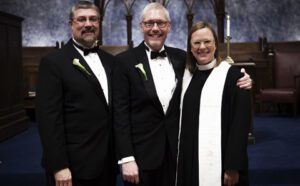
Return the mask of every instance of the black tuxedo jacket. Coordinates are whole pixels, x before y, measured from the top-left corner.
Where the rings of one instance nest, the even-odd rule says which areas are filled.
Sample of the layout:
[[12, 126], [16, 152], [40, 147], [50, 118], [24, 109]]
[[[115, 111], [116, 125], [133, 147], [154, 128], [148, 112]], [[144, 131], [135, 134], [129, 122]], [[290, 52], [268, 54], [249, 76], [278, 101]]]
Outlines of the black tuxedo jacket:
[[[186, 53], [182, 50], [165, 46], [165, 49], [170, 62], [172, 63], [177, 80], [177, 86], [174, 92], [166, 114], [164, 114], [162, 106], [157, 95], [147, 56], [144, 45], [142, 42], [139, 46], [123, 53], [119, 54], [116, 59], [115, 69], [113, 75], [113, 96], [114, 118], [114, 127], [117, 152], [117, 156], [119, 160], [125, 157], [134, 156], [138, 165], [140, 170], [149, 170], [157, 168], [162, 162], [166, 149], [166, 145], [169, 145], [175, 161], [177, 149], [178, 128], [179, 114], [179, 100], [181, 89], [181, 85]], [[143, 72], [135, 66], [142, 63], [147, 76]]]
[[[106, 101], [100, 83], [81, 55], [74, 47], [71, 40], [61, 49], [43, 58], [40, 63], [36, 105], [37, 122], [43, 147], [43, 157], [42, 164], [46, 170], [52, 172], [68, 167], [71, 169], [72, 174], [78, 178], [91, 179], [100, 175], [103, 170], [108, 171], [112, 169], [115, 155], [113, 151], [112, 140], [112, 117], [111, 108]], [[105, 70], [108, 81], [109, 95], [109, 101], [111, 105], [111, 73], [114, 61], [114, 57], [109, 54], [99, 50], [98, 54]], [[90, 75], [81, 69], [72, 64], [75, 57], [86, 69]]]

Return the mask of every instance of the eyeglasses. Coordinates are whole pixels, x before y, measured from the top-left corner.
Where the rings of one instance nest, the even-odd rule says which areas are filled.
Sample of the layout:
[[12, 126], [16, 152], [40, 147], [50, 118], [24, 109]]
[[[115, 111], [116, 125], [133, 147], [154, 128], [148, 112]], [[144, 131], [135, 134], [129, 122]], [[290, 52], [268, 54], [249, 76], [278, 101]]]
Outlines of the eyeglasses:
[[214, 44], [214, 40], [206, 40], [200, 41], [201, 40], [192, 42], [191, 46], [192, 44], [192, 47], [200, 47], [203, 43], [205, 47], [210, 47]]
[[99, 17], [95, 16], [89, 17], [80, 16], [80, 17], [75, 18], [72, 20], [79, 24], [84, 24], [88, 21], [93, 24], [95, 24], [99, 22]]
[[165, 28], [167, 26], [168, 22], [166, 21], [145, 21], [147, 22], [142, 22], [145, 27], [148, 28], [153, 28], [156, 23], [157, 27], [161, 28]]

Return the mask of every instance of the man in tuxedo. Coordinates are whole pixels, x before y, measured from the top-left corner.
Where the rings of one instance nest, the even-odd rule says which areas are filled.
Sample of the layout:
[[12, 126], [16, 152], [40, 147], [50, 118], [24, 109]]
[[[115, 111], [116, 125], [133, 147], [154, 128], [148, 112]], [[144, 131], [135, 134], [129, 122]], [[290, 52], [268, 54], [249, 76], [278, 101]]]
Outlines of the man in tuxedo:
[[[164, 45], [166, 39], [171, 27], [169, 12], [159, 3], [149, 3], [143, 10], [140, 19], [140, 28], [144, 36], [144, 41], [138, 46], [117, 56], [115, 68], [113, 75], [113, 87], [114, 127], [118, 162], [121, 166], [124, 182], [126, 186], [136, 185], [143, 186], [167, 186], [174, 185], [175, 176], [178, 132], [179, 112], [179, 102], [181, 87], [182, 77], [185, 65], [186, 52], [182, 50]], [[250, 79], [248, 75], [242, 79], [241, 86], [251, 87]]]
[[111, 107], [112, 103], [111, 88], [111, 74], [114, 58], [109, 54], [99, 49], [96, 43], [99, 33], [99, 20], [100, 16], [98, 8], [92, 3], [88, 1], [80, 1], [71, 8], [69, 24], [72, 32], [72, 37], [62, 49], [48, 55], [41, 60], [39, 70], [39, 76], [37, 90], [37, 99], [36, 106], [37, 122], [43, 148], [43, 153], [42, 164], [46, 171], [47, 181], [47, 185], [66, 186], [98, 186], [111, 186], [115, 185], [116, 167], [112, 133], [112, 114]]

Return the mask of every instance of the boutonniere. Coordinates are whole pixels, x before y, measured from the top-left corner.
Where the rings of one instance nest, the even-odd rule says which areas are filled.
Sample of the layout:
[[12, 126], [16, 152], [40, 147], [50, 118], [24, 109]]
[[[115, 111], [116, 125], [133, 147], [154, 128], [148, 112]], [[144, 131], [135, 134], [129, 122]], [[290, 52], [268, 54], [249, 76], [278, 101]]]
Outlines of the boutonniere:
[[135, 68], [139, 69], [140, 71], [143, 75], [145, 79], [146, 80], [147, 80], [147, 76], [146, 71], [145, 71], [142, 63], [138, 63], [140, 64], [135, 65]]
[[74, 57], [72, 64], [76, 67], [81, 71], [84, 73], [89, 74], [87, 75], [91, 76], [91, 74], [79, 61], [79, 59], [75, 58]]

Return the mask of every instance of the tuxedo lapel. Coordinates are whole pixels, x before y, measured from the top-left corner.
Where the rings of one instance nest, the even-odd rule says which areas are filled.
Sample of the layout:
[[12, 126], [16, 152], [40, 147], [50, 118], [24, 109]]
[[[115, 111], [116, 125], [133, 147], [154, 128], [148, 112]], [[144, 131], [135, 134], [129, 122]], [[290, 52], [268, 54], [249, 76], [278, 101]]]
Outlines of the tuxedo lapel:
[[145, 47], [143, 43], [142, 43], [135, 49], [137, 50], [136, 55], [137, 53], [137, 64], [143, 64], [143, 67], [146, 73], [146, 79], [139, 68], [135, 67], [139, 72], [140, 76], [142, 80], [147, 93], [148, 93], [149, 97], [152, 99], [153, 103], [156, 107], [158, 109], [162, 112], [163, 112], [163, 109], [157, 94], [153, 78], [150, 67], [147, 55], [145, 51]]
[[75, 58], [79, 60], [80, 64], [86, 69], [88, 73], [85, 72], [81, 70], [79, 70], [79, 68], [73, 64], [71, 65], [77, 70], [86, 78], [91, 85], [97, 96], [108, 106], [100, 83], [87, 63], [77, 50], [75, 48], [73, 45], [71, 40], [70, 39], [66, 46], [66, 49], [69, 50], [68, 55], [69, 53], [71, 63], [73, 63], [73, 61]]
[[180, 80], [181, 80], [182, 76], [182, 68], [180, 64], [182, 64], [181, 60], [180, 62], [179, 59], [175, 56], [177, 56], [176, 53], [173, 53], [172, 49], [166, 46], [165, 45], [165, 49], [170, 62], [171, 62], [174, 70], [177, 81]]

